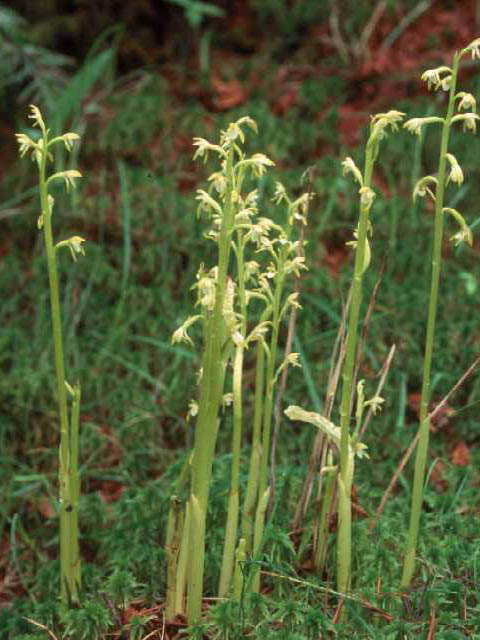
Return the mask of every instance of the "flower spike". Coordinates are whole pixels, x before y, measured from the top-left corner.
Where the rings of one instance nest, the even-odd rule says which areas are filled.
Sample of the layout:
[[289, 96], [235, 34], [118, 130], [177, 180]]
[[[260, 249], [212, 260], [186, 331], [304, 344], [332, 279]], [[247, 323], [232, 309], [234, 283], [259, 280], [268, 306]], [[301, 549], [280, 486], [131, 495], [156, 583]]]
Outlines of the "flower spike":
[[38, 126], [41, 130], [44, 136], [46, 133], [46, 128], [40, 111], [33, 103], [30, 107], [31, 113], [28, 117], [33, 120], [33, 126]]

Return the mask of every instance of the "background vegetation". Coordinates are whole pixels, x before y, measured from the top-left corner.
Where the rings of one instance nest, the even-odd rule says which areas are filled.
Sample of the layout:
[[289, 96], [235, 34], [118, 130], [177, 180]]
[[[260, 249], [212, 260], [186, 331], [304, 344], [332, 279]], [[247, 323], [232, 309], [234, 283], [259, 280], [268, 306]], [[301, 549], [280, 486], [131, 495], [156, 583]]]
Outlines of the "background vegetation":
[[[462, 2], [266, 0], [201, 3], [190, 1], [107, 3], [18, 2], [0, 5], [1, 74], [0, 347], [0, 639], [47, 637], [30, 619], [64, 637], [92, 639], [112, 632], [139, 639], [156, 629], [162, 637], [165, 584], [165, 523], [172, 486], [193, 441], [193, 424], [185, 420], [200, 354], [170, 344], [170, 336], [192, 310], [192, 286], [199, 263], [209, 261], [201, 223], [195, 218], [195, 192], [211, 171], [192, 161], [194, 135], [216, 140], [218, 130], [246, 113], [257, 121], [260, 134], [250, 146], [275, 160], [277, 174], [292, 194], [300, 194], [304, 170], [316, 167], [306, 253], [310, 271], [303, 277], [295, 347], [304, 368], [290, 373], [285, 402], [321, 410], [333, 344], [353, 267], [346, 247], [358, 212], [355, 186], [341, 175], [341, 159], [351, 154], [360, 163], [369, 115], [394, 108], [413, 116], [443, 112], [442, 96], [428, 97], [419, 80], [421, 70], [449, 62], [452, 52], [479, 36], [477, 2]], [[436, 169], [438, 138], [428, 132], [420, 144], [406, 134], [390, 138], [378, 162], [374, 184], [380, 194], [374, 208], [373, 267], [365, 275], [368, 291], [375, 285], [384, 256], [386, 266], [369, 329], [361, 373], [372, 387], [393, 342], [398, 347], [385, 390], [385, 410], [370, 425], [365, 439], [374, 464], [357, 465], [354, 564], [355, 595], [347, 624], [335, 624], [335, 598], [331, 596], [333, 561], [322, 576], [315, 575], [308, 549], [298, 558], [300, 532], [289, 527], [307, 469], [315, 433], [297, 423], [283, 424], [279, 436], [276, 503], [265, 534], [263, 592], [237, 609], [229, 602], [212, 603], [206, 622], [189, 632], [192, 637], [338, 638], [480, 637], [478, 516], [479, 454], [478, 406], [480, 385], [477, 373], [467, 380], [437, 420], [432, 437], [417, 580], [403, 606], [398, 593], [410, 498], [412, 468], [409, 464], [372, 533], [368, 527], [385, 489], [417, 429], [433, 217], [427, 206], [411, 204], [410, 191], [417, 178]], [[54, 131], [76, 130], [83, 137], [74, 162], [86, 177], [76, 194], [58, 197], [55, 224], [58, 237], [74, 232], [86, 238], [86, 256], [80, 266], [61, 255], [61, 282], [69, 369], [82, 383], [80, 546], [84, 560], [84, 605], [59, 622], [56, 602], [58, 579], [56, 512], [58, 440], [49, 309], [42, 244], [36, 229], [39, 205], [31, 167], [18, 161], [13, 133], [26, 125], [27, 104], [36, 102]], [[445, 246], [432, 383], [435, 402], [447, 393], [479, 352], [479, 240], [469, 249]], [[228, 419], [221, 429], [214, 471], [206, 567], [206, 592], [215, 593], [221, 557], [230, 470]], [[469, 179], [454, 195], [475, 234], [480, 229], [478, 143], [456, 131], [451, 147]], [[479, 69], [465, 65], [461, 71], [461, 87], [480, 97]], [[260, 181], [263, 207], [268, 207], [274, 179]], [[186, 624], [181, 619], [164, 629], [169, 638], [177, 637]], [[333, 560], [336, 524], [332, 520], [328, 556]]]

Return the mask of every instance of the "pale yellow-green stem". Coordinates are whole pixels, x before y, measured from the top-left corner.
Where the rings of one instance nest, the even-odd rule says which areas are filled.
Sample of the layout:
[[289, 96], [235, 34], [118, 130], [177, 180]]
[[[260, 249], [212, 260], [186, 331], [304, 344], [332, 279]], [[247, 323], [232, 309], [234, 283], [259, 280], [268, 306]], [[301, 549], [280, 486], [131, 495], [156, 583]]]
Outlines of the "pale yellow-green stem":
[[265, 348], [261, 341], [259, 341], [256, 348], [256, 368], [254, 408], [252, 443], [249, 465], [249, 469], [242, 516], [241, 532], [246, 542], [246, 551], [251, 552], [252, 548], [252, 541], [255, 513], [257, 503], [261, 453], [261, 431], [263, 411], [264, 386], [265, 370]]
[[[270, 487], [267, 488], [260, 498], [257, 506], [254, 529], [254, 539], [253, 543], [254, 553], [254, 561], [258, 563], [260, 562], [264, 529], [266, 512], [267, 511], [270, 492]], [[254, 568], [249, 578], [250, 586], [249, 590], [253, 593], [259, 593], [260, 587], [260, 566]]]
[[442, 250], [443, 226], [443, 208], [448, 146], [452, 118], [454, 114], [456, 83], [460, 56], [457, 51], [454, 57], [447, 114], [443, 124], [437, 182], [435, 193], [435, 223], [431, 283], [424, 360], [420, 416], [420, 437], [417, 447], [408, 539], [401, 584], [403, 588], [409, 586], [415, 569], [415, 558], [418, 541], [423, 495], [423, 487], [429, 438], [430, 424], [428, 408], [430, 396], [431, 369], [434, 341], [436, 315], [438, 296]]
[[330, 451], [328, 457], [328, 468], [325, 472], [327, 476], [326, 483], [322, 499], [322, 505], [318, 525], [317, 539], [314, 554], [314, 563], [317, 573], [321, 576], [324, 570], [329, 529], [329, 518], [331, 510], [337, 470], [331, 466], [333, 459]]
[[199, 406], [194, 441], [194, 450], [192, 466], [191, 520], [188, 591], [187, 596], [187, 616], [189, 623], [193, 624], [200, 619], [203, 587], [205, 548], [205, 531], [209, 491], [213, 459], [218, 430], [218, 416], [224, 381], [225, 363], [223, 350], [226, 334], [223, 314], [231, 240], [231, 232], [233, 228], [235, 207], [232, 196], [234, 188], [233, 163], [234, 148], [230, 147], [227, 157], [227, 186], [219, 236], [219, 253], [215, 304], [211, 321], [211, 329], [205, 337], [205, 348], [202, 363], [202, 375], [200, 386]]
[[187, 502], [186, 506], [184, 522], [180, 547], [180, 551], [178, 557], [177, 572], [175, 584], [175, 615], [185, 615], [185, 594], [186, 590], [189, 552], [190, 531], [191, 523], [191, 511], [189, 502]]
[[236, 601], [240, 601], [244, 587], [244, 575], [243, 566], [246, 560], [246, 542], [245, 538], [241, 538], [237, 547], [235, 555], [235, 566], [233, 586], [233, 599]]
[[180, 550], [182, 532], [184, 528], [182, 503], [179, 497], [175, 495], [170, 498], [170, 507], [168, 520], [165, 546], [167, 559], [167, 586], [165, 612], [167, 620], [171, 620], [175, 617], [176, 611], [175, 611], [177, 592], [177, 580], [178, 558]]
[[[353, 389], [353, 378], [360, 307], [363, 275], [365, 268], [365, 257], [369, 219], [369, 213], [371, 202], [361, 200], [358, 228], [358, 232], [351, 300], [346, 343], [346, 354], [343, 369], [343, 381], [341, 407], [340, 411], [341, 419], [340, 470], [338, 478], [339, 498], [339, 510], [337, 560], [337, 590], [341, 593], [348, 593], [350, 588], [351, 572], [351, 514], [350, 497], [352, 476], [349, 472], [350, 419]], [[366, 150], [365, 169], [363, 179], [363, 188], [370, 189], [375, 149], [369, 138]]]
[[[247, 307], [245, 282], [244, 251], [245, 244], [243, 230], [238, 228], [236, 234], [236, 241], [235, 252], [237, 263], [238, 298], [240, 305], [240, 314], [241, 318], [239, 327], [234, 321], [231, 329], [234, 334], [232, 338], [236, 342], [233, 369], [233, 426], [231, 483], [221, 571], [219, 586], [219, 597], [226, 597], [230, 588], [234, 569], [239, 513], [239, 484], [242, 429], [243, 381], [243, 364], [247, 324]], [[240, 335], [234, 338], [239, 329]]]
[[[77, 602], [80, 577], [80, 561], [78, 555], [78, 530], [74, 527], [78, 520], [78, 494], [76, 505], [74, 502], [75, 492], [78, 488], [78, 478], [72, 480], [72, 468], [70, 434], [68, 414], [67, 392], [63, 344], [56, 252], [53, 239], [51, 220], [51, 205], [48, 198], [46, 167], [48, 152], [48, 136], [45, 130], [43, 137], [43, 146], [39, 166], [39, 184], [45, 246], [47, 258], [51, 311], [53, 330], [55, 362], [60, 423], [59, 473], [60, 495], [60, 557], [61, 603], [65, 607], [70, 599]], [[79, 407], [79, 399], [75, 406]]]
[[71, 536], [72, 562], [74, 570], [74, 581], [76, 585], [81, 586], [81, 563], [79, 545], [79, 539], [78, 516], [80, 492], [80, 480], [78, 467], [79, 451], [79, 433], [80, 419], [81, 389], [78, 384], [72, 388], [73, 394], [71, 413], [71, 427], [70, 440], [71, 462], [72, 502], [72, 519]]

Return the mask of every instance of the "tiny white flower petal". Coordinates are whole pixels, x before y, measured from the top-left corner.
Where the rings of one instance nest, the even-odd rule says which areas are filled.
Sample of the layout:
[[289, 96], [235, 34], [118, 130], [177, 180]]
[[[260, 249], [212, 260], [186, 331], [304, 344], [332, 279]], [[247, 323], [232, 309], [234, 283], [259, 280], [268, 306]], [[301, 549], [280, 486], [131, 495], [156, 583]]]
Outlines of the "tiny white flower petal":
[[458, 162], [453, 154], [447, 153], [446, 156], [450, 164], [451, 170], [449, 175], [447, 178], [447, 183], [451, 181], [452, 182], [460, 185], [464, 182], [464, 177], [463, 172]]
[[375, 196], [375, 192], [369, 187], [361, 187], [359, 190], [361, 204], [366, 207], [370, 208], [374, 200]]
[[480, 38], [476, 38], [464, 49], [461, 51], [461, 55], [463, 55], [468, 52], [472, 52], [471, 53], [472, 60], [479, 59], [480, 59]]
[[19, 153], [22, 158], [27, 152], [31, 150], [33, 152], [37, 146], [35, 142], [31, 138], [25, 134], [21, 133], [17, 133], [15, 136], [19, 145]]
[[362, 175], [360, 171], [351, 157], [347, 157], [342, 163], [342, 174], [347, 175], [348, 173], [352, 173], [354, 177], [361, 187], [363, 186], [363, 180]]
[[443, 82], [447, 81], [445, 84], [447, 85], [448, 81], [447, 79], [452, 76], [452, 70], [448, 67], [442, 66], [437, 68], [428, 70], [422, 74], [421, 79], [426, 82], [429, 90], [433, 87], [435, 91], [442, 86], [444, 88], [442, 84]]
[[40, 110], [35, 105], [31, 104], [30, 107], [31, 114], [28, 117], [33, 120], [33, 126], [37, 126], [41, 129], [44, 134], [46, 133], [46, 129], [45, 126]]
[[458, 106], [459, 111], [467, 111], [469, 110], [474, 113], [476, 112], [476, 101], [473, 95], [469, 93], [463, 92], [459, 92], [456, 97], [460, 99]]
[[427, 193], [433, 196], [433, 199], [436, 200], [428, 186], [431, 183], [436, 186], [438, 182], [436, 178], [432, 176], [425, 176], [418, 181], [415, 186], [413, 192], [413, 201], [415, 201], [417, 197], [424, 197]]

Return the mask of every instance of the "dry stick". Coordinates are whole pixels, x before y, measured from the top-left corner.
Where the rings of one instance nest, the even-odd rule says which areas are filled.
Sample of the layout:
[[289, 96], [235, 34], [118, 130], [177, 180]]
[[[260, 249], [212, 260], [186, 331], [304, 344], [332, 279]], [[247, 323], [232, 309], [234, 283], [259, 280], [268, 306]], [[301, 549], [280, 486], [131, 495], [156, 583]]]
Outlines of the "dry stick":
[[340, 29], [340, 25], [338, 8], [337, 3], [334, 3], [329, 18], [329, 25], [331, 32], [331, 36], [332, 42], [340, 56], [344, 62], [349, 63], [350, 59], [349, 50], [342, 36]]
[[383, 53], [395, 43], [409, 26], [432, 6], [435, 0], [423, 0], [413, 8], [388, 35], [382, 43], [378, 52]]
[[[391, 366], [396, 349], [395, 343], [390, 349], [389, 353], [385, 361], [380, 374], [380, 379], [374, 396], [380, 396]], [[373, 405], [371, 405], [359, 432], [358, 442], [362, 440], [364, 433], [369, 423], [374, 412]]]
[[427, 640], [433, 640], [435, 639], [436, 627], [437, 626], [436, 621], [436, 608], [434, 603], [433, 603], [431, 608], [430, 619], [429, 629], [427, 637]]
[[54, 640], [58, 640], [57, 636], [46, 626], [37, 621], [32, 619], [25, 616], [24, 615], [24, 619], [33, 625], [43, 630]]
[[[420, 435], [420, 429], [419, 429], [404, 455], [387, 488], [378, 507], [373, 520], [370, 526], [370, 531], [372, 532], [389, 496], [396, 484], [400, 475], [407, 463], [418, 442]], [[449, 400], [472, 373], [476, 367], [480, 362], [480, 356], [478, 356], [472, 364], [455, 384], [442, 400], [430, 414], [429, 418], [430, 422], [441, 410]]]
[[367, 58], [366, 51], [368, 43], [378, 23], [384, 14], [386, 7], [386, 0], [380, 0], [374, 9], [366, 25], [363, 29], [359, 39], [355, 46], [355, 54], [357, 58], [363, 57], [365, 59]]
[[[345, 355], [345, 341], [346, 337], [345, 333], [346, 321], [351, 299], [352, 286], [350, 286], [347, 302], [343, 305], [341, 321], [337, 334], [332, 354], [323, 415], [329, 420], [331, 412]], [[309, 462], [309, 467], [295, 514], [292, 526], [294, 530], [299, 528], [302, 520], [308, 508], [313, 487], [313, 483], [315, 472], [320, 458], [324, 449], [324, 435], [320, 430], [316, 436], [314, 441], [313, 450]]]
[[[283, 369], [275, 405], [275, 421], [271, 455], [270, 485], [269, 512], [273, 509], [276, 484], [276, 456], [281, 418], [281, 408], [286, 387], [289, 367], [288, 364]], [[286, 359], [291, 353], [296, 324], [297, 310], [295, 306], [292, 306], [290, 312], [287, 337], [284, 358]], [[313, 193], [313, 183], [315, 171], [314, 165], [307, 170], [309, 175], [308, 195], [305, 214], [305, 220], [308, 224], [308, 217], [310, 205], [310, 200]], [[302, 221], [297, 249], [297, 257], [304, 257], [305, 224]], [[300, 288], [300, 277], [296, 276], [294, 282], [294, 293], [298, 296]]]

